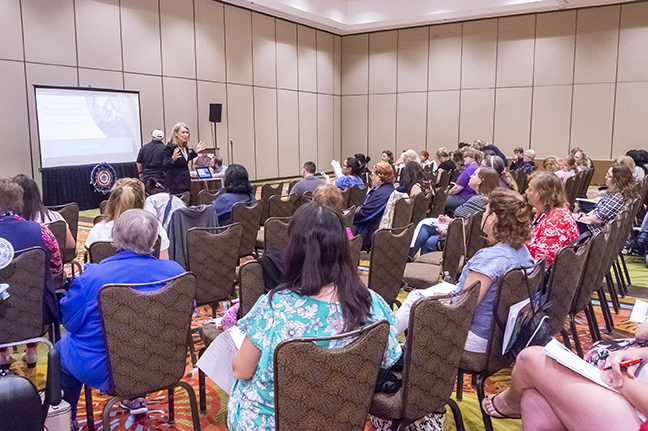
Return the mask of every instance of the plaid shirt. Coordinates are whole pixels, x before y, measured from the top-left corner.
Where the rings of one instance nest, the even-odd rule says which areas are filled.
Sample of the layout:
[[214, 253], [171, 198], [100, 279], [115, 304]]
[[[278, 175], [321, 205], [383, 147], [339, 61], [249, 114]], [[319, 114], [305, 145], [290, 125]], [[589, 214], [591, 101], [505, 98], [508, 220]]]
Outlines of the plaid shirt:
[[603, 196], [597, 203], [593, 211], [594, 214], [603, 222], [599, 224], [589, 224], [588, 227], [592, 234], [593, 235], [601, 231], [604, 227], [610, 221], [626, 207], [621, 193], [617, 192], [612, 194], [606, 193]]

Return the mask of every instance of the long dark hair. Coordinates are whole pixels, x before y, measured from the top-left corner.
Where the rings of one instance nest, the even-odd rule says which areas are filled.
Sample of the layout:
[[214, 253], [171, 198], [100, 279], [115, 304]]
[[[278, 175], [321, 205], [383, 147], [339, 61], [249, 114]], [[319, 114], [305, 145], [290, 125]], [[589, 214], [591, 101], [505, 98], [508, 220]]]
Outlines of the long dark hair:
[[46, 223], [48, 211], [42, 202], [41, 195], [36, 182], [23, 174], [19, 174], [12, 179], [23, 189], [23, 208], [21, 214], [22, 217], [27, 220], [35, 220], [38, 214], [40, 214], [40, 219], [42, 223]]
[[288, 227], [289, 239], [284, 256], [284, 269], [282, 283], [270, 292], [268, 296], [269, 302], [276, 292], [287, 289], [301, 296], [316, 296], [324, 286], [334, 283], [342, 310], [344, 325], [342, 329], [346, 332], [359, 328], [370, 319], [372, 299], [368, 289], [363, 285], [351, 260], [347, 235], [344, 223], [340, 214], [331, 208], [314, 202], [302, 206], [295, 212]]
[[356, 176], [360, 176], [362, 173], [362, 165], [360, 161], [354, 157], [348, 157], [346, 160], [346, 164], [351, 170], [351, 174], [349, 175]]
[[420, 181], [425, 180], [425, 172], [418, 162], [411, 161], [406, 164], [403, 168], [400, 173], [400, 184], [396, 191], [409, 194], [413, 186]]
[[248, 173], [245, 167], [239, 164], [230, 164], [225, 172], [225, 189], [227, 193], [244, 194], [244, 193], [251, 194], [253, 193], [253, 189], [249, 179]]

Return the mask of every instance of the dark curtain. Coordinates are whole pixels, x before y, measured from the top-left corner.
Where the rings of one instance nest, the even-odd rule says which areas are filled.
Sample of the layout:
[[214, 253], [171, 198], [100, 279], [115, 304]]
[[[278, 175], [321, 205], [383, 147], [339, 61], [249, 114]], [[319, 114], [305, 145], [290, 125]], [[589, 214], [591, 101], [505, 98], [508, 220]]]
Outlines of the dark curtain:
[[[60, 205], [72, 202], [78, 202], [80, 210], [85, 210], [99, 208], [100, 202], [104, 200], [108, 199], [109, 195], [96, 192], [90, 182], [90, 174], [95, 164], [71, 166], [48, 168], [41, 169], [42, 174], [43, 192], [43, 201], [46, 206], [51, 206]], [[135, 162], [128, 163], [111, 163], [117, 174], [117, 179], [126, 177], [137, 178], [137, 167]]]

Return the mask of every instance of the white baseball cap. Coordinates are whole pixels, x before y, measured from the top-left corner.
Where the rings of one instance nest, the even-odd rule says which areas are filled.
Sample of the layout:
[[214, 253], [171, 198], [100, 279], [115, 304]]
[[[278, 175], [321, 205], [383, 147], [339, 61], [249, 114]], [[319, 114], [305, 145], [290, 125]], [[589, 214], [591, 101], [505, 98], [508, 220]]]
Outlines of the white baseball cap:
[[164, 132], [161, 130], [157, 129], [153, 131], [151, 135], [152, 137], [158, 140], [163, 140], [164, 138]]

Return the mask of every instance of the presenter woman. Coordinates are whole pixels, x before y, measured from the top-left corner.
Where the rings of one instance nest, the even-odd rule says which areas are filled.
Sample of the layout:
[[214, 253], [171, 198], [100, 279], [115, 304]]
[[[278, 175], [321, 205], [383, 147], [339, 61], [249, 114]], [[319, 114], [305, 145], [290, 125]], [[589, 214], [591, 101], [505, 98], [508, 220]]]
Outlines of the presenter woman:
[[190, 190], [191, 184], [191, 180], [188, 165], [189, 161], [197, 157], [198, 153], [204, 150], [206, 145], [202, 140], [190, 149], [188, 145], [190, 134], [189, 130], [185, 123], [180, 122], [175, 125], [172, 132], [172, 137], [164, 150], [163, 167], [165, 174], [165, 185], [169, 190], [171, 194], [179, 194]]

